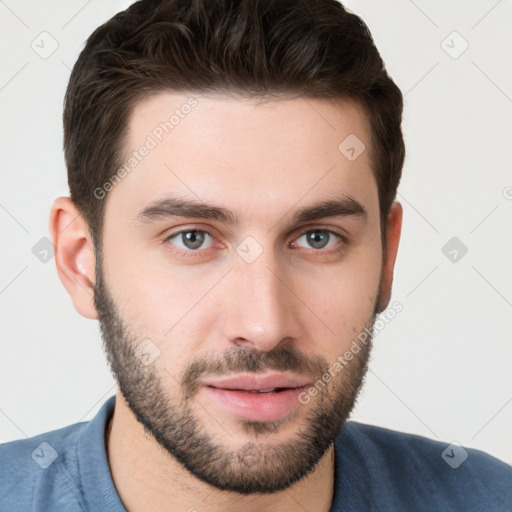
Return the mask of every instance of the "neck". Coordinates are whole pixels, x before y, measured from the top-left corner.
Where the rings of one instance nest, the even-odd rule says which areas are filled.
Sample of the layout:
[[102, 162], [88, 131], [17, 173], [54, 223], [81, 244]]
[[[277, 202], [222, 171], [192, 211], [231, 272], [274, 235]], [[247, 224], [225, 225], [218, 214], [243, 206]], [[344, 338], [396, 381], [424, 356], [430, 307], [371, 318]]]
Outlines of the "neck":
[[270, 494], [240, 495], [236, 493], [219, 490], [197, 479], [164, 450], [153, 437], [145, 433], [143, 427], [136, 419], [118, 390], [116, 397], [116, 403], [113, 416], [108, 427], [106, 444], [109, 464], [116, 489], [127, 510], [131, 512], [141, 512], [147, 510], [158, 510], [164, 512], [183, 510], [190, 511], [229, 512], [233, 511], [260, 512], [272, 511], [285, 512], [301, 509], [329, 512], [331, 508], [334, 486], [334, 447], [330, 448], [318, 463], [313, 472], [283, 491]]

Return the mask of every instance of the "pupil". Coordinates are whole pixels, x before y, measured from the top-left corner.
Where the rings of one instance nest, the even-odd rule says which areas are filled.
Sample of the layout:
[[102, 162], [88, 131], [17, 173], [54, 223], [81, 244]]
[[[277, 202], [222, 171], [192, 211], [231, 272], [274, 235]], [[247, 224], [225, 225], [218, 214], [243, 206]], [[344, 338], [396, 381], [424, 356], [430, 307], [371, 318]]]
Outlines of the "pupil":
[[327, 244], [328, 238], [325, 233], [317, 232], [311, 232], [309, 235], [309, 241], [311, 245], [315, 248], [323, 248]]

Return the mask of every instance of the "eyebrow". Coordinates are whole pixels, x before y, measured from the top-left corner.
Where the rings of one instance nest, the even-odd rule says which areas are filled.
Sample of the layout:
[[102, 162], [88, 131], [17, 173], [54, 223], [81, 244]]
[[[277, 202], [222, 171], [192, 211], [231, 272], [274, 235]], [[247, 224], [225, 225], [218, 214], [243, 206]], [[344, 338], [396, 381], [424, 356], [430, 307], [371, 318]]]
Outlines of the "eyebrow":
[[[167, 197], [152, 202], [136, 215], [136, 219], [145, 224], [174, 217], [185, 217], [216, 221], [230, 225], [236, 225], [241, 223], [240, 217], [228, 209], [211, 205], [193, 200], [174, 197]], [[292, 223], [302, 223], [327, 218], [337, 217], [341, 218], [348, 217], [359, 217], [365, 220], [368, 216], [367, 211], [363, 205], [350, 196], [345, 196], [339, 199], [322, 201], [299, 209], [292, 216]]]

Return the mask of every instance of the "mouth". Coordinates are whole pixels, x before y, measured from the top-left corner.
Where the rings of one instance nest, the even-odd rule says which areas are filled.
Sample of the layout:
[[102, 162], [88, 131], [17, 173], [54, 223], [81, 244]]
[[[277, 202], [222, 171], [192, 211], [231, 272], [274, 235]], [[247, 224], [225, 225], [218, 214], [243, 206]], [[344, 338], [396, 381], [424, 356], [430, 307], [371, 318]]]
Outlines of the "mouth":
[[268, 373], [264, 374], [249, 374], [236, 376], [205, 382], [204, 385], [220, 389], [236, 390], [241, 391], [252, 391], [261, 393], [270, 392], [274, 392], [301, 387], [307, 385], [309, 381], [305, 378], [297, 375], [282, 373]]
[[[249, 390], [241, 389], [229, 389], [231, 391], [239, 391], [243, 392], [256, 394], [271, 393], [277, 393], [291, 389], [295, 389], [293, 388], [270, 388], [272, 389], [261, 390], [257, 390], [253, 389]], [[218, 389], [226, 389], [228, 388], [215, 388]], [[214, 387], [215, 389], [214, 385], [209, 387]]]
[[220, 380], [203, 384], [203, 388], [215, 404], [229, 414], [238, 418], [251, 421], [274, 421], [292, 413], [299, 404], [298, 396], [307, 389], [309, 385], [308, 381], [302, 377], [292, 376], [284, 374], [274, 374], [272, 375], [248, 375]]

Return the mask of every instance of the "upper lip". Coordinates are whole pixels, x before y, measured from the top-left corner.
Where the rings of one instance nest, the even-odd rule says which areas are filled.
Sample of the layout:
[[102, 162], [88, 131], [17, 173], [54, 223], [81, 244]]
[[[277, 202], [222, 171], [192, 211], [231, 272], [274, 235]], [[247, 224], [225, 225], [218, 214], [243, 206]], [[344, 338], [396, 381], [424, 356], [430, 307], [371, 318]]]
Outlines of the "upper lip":
[[307, 385], [309, 382], [306, 378], [295, 375], [280, 373], [278, 374], [256, 374], [230, 377], [217, 380], [204, 382], [204, 385], [222, 389], [241, 390], [266, 390], [278, 388], [295, 388]]

